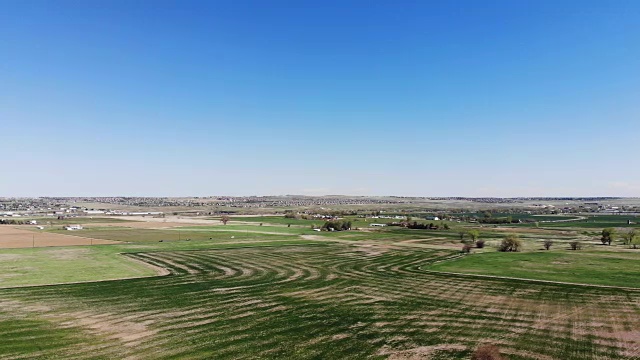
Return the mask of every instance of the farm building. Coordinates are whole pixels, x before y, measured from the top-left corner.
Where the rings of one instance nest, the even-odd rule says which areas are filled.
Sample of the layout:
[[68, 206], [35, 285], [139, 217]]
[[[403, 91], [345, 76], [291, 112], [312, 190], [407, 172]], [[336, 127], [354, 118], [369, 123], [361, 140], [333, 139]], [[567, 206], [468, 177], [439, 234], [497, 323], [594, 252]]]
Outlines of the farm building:
[[385, 224], [375, 223], [371, 223], [373, 224], [370, 224], [370, 226], [377, 227], [384, 227], [388, 225]]

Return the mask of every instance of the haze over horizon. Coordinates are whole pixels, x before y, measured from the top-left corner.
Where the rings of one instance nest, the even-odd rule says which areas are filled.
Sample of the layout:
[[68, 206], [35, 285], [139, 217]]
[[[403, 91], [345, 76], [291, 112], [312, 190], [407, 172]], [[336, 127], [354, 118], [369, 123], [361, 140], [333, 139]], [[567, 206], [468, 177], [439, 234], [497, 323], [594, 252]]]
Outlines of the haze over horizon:
[[640, 197], [640, 30], [638, 1], [462, 1], [458, 2], [278, 1], [26, 1], [3, 1], [0, 18], [0, 144], [4, 164], [0, 173], [0, 196], [179, 196], [304, 194], [497, 197], [556, 196], [605, 196]]

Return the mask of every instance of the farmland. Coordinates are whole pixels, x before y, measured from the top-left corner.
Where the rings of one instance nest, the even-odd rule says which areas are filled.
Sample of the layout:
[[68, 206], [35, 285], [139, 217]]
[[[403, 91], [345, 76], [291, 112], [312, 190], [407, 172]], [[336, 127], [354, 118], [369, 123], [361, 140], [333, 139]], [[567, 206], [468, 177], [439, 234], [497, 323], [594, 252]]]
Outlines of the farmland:
[[[314, 232], [304, 220], [262, 218], [252, 222], [240, 217], [223, 226], [218, 221], [186, 223], [92, 223], [70, 236], [117, 243], [104, 245], [1, 250], [0, 267], [6, 275], [0, 284], [0, 331], [3, 337], [0, 354], [4, 358], [192, 358], [315, 358], [468, 359], [472, 350], [482, 343], [495, 343], [509, 359], [634, 359], [640, 356], [640, 281], [637, 277], [640, 253], [616, 242], [611, 246], [597, 245], [597, 229], [544, 229], [520, 227], [481, 227], [480, 237], [487, 240], [487, 247], [461, 256], [459, 234], [474, 227], [471, 223], [452, 230], [415, 230], [396, 227], [337, 232]], [[507, 233], [518, 231], [525, 248], [522, 253], [498, 253], [493, 246]], [[586, 245], [582, 251], [567, 250], [566, 243], [577, 238]], [[542, 239], [555, 239], [551, 251], [539, 250]], [[42, 233], [54, 236], [69, 236], [55, 227]], [[11, 287], [73, 282], [51, 286]]]

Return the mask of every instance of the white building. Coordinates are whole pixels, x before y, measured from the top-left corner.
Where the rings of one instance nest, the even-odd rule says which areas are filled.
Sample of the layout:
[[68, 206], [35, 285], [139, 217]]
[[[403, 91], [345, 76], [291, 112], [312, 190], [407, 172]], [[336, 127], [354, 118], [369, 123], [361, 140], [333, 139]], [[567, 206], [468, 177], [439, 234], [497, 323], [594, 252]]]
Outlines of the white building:
[[385, 224], [375, 223], [371, 223], [373, 224], [370, 224], [370, 226], [377, 227], [384, 227], [388, 225]]
[[67, 230], [73, 231], [74, 230], [81, 230], [84, 228], [80, 225], [68, 225], [64, 227]]

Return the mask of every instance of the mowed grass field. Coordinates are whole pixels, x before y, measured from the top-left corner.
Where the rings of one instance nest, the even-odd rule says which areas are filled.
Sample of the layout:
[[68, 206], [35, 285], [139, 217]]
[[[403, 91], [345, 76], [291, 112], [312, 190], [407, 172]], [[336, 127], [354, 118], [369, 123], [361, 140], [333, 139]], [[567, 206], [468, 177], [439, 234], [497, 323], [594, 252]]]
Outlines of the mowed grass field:
[[[175, 227], [158, 229], [92, 225], [73, 234], [89, 238], [122, 241], [116, 245], [0, 250], [0, 269], [5, 275], [0, 286], [15, 286], [123, 278], [116, 280], [47, 286], [0, 288], [0, 359], [120, 359], [226, 359], [249, 358], [274, 359], [469, 359], [471, 351], [481, 343], [495, 343], [509, 359], [640, 359], [640, 310], [639, 253], [620, 247], [590, 247], [578, 253], [559, 245], [575, 237], [592, 238], [571, 230], [519, 229], [527, 247], [524, 253], [498, 253], [490, 246], [469, 256], [460, 256], [458, 230], [444, 231], [391, 228], [341, 232], [314, 232], [302, 224], [272, 223], [250, 225], [240, 219], [226, 225]], [[477, 277], [473, 274], [632, 287], [637, 289], [562, 284], [504, 278]], [[494, 242], [507, 232], [500, 229], [483, 229], [480, 236]], [[537, 250], [543, 238], [555, 238], [556, 246], [549, 252]]]
[[3, 341], [0, 345], [0, 353], [5, 359], [48, 358], [232, 359], [243, 358], [286, 359], [405, 358], [466, 359], [478, 344], [488, 342], [496, 343], [510, 359], [634, 359], [638, 357], [638, 330], [640, 326], [640, 291], [493, 279], [477, 279], [423, 272], [421, 267], [454, 255], [451, 251], [397, 248], [386, 245], [360, 245], [333, 244], [327, 245], [147, 252], [126, 255], [170, 270], [171, 274], [163, 277], [41, 287], [0, 290], [0, 325]]
[[132, 262], [122, 256], [114, 256], [120, 248], [100, 246], [74, 246], [72, 247], [61, 247], [3, 250], [0, 254], [0, 287], [49, 284], [101, 280], [118, 279], [126, 277], [140, 277], [157, 275], [158, 271], [152, 269], [151, 267]]

